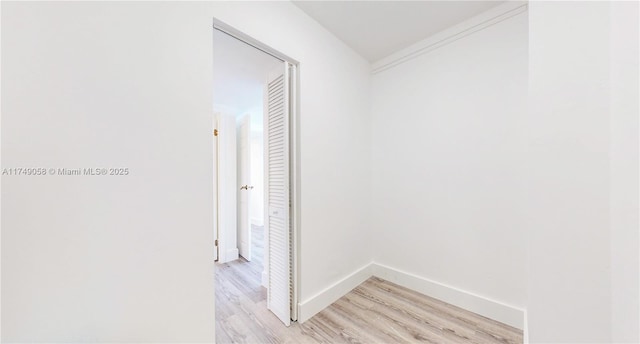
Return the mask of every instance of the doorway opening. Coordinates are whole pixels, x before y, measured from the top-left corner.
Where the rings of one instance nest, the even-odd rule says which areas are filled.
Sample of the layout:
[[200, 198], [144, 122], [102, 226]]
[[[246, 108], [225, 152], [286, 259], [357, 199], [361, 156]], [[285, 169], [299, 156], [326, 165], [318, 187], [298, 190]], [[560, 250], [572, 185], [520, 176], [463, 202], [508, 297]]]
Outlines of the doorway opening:
[[[256, 313], [266, 309], [286, 326], [297, 320], [298, 276], [298, 206], [297, 131], [296, 110], [297, 62], [219, 21], [214, 20], [213, 44], [214, 48], [213, 59], [214, 85], [213, 89], [214, 179], [214, 239], [213, 255], [216, 262], [216, 327], [221, 320], [234, 315], [232, 309], [240, 297], [250, 304]], [[216, 333], [225, 332], [225, 328], [217, 328]]]

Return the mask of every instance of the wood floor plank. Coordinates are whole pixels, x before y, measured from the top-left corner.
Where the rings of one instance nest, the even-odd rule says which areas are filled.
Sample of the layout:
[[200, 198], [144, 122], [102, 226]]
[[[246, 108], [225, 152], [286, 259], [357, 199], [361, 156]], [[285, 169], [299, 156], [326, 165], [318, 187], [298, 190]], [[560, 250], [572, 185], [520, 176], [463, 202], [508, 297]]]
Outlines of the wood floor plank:
[[474, 335], [475, 331], [475, 324], [470, 325], [457, 323], [453, 317], [437, 308], [429, 307], [412, 302], [408, 298], [407, 291], [403, 290], [400, 292], [391, 293], [382, 288], [377, 288], [376, 280], [370, 280], [362, 284], [356, 292], [362, 293], [363, 297], [375, 298], [379, 303], [379, 308], [397, 318], [401, 318], [405, 321], [410, 322], [414, 322], [422, 326], [426, 329], [431, 329], [441, 335], [446, 331], [463, 338], [468, 338]]
[[303, 324], [293, 322], [290, 327], [284, 326], [274, 314], [266, 309], [266, 290], [261, 284], [263, 267], [264, 231], [262, 227], [252, 226], [253, 245], [251, 262], [241, 259], [223, 264], [216, 264], [216, 343], [272, 343], [303, 344], [354, 343], [373, 344], [401, 343], [508, 344], [522, 344], [522, 331], [506, 325], [376, 277], [372, 277]]

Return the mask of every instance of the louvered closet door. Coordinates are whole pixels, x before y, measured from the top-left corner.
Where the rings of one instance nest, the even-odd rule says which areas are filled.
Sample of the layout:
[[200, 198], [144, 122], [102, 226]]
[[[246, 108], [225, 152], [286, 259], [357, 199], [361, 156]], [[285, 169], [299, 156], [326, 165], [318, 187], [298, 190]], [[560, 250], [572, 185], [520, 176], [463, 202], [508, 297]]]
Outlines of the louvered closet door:
[[265, 196], [266, 208], [266, 230], [268, 234], [268, 289], [267, 306], [285, 325], [289, 326], [291, 317], [291, 258], [289, 209], [290, 205], [289, 162], [289, 74], [288, 65], [285, 61], [281, 72], [275, 73], [268, 78], [265, 96], [265, 166], [266, 192]]

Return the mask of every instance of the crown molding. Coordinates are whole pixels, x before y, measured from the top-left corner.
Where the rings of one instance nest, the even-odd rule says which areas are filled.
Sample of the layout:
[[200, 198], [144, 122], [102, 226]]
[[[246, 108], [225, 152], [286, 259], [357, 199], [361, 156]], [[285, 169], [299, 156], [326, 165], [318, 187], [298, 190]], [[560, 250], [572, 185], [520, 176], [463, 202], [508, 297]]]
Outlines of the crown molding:
[[372, 64], [372, 73], [375, 74], [391, 68], [434, 50], [456, 41], [471, 34], [479, 31], [508, 19], [519, 14], [527, 11], [527, 2], [521, 1], [509, 1], [469, 19], [461, 23], [439, 32], [427, 38], [377, 61]]

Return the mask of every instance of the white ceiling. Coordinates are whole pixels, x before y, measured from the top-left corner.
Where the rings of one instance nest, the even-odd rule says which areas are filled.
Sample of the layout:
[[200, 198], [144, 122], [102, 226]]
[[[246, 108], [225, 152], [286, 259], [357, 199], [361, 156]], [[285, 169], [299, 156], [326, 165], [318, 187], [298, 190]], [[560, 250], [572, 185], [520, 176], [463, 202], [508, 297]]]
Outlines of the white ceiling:
[[305, 12], [366, 59], [373, 63], [393, 53], [500, 4], [505, 1], [294, 1], [294, 4]]
[[228, 112], [237, 115], [257, 111], [260, 118], [263, 99], [263, 86], [269, 73], [283, 65], [281, 61], [222, 32], [214, 30], [213, 75], [213, 90], [214, 110]]

